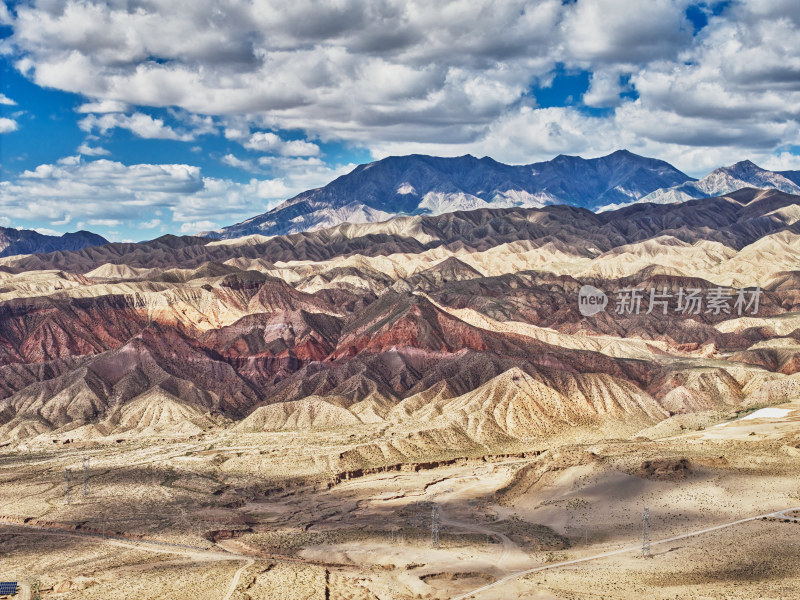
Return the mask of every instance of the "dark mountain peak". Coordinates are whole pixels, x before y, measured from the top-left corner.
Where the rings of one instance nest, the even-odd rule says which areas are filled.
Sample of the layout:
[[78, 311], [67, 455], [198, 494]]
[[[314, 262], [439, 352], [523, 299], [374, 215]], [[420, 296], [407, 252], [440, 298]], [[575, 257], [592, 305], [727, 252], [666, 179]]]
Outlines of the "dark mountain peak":
[[209, 241], [195, 236], [178, 236], [171, 234], [166, 234], [159, 237], [143, 243], [155, 247], [165, 247], [175, 249], [190, 245], [204, 245]]
[[82, 230], [77, 232], [67, 233], [60, 236], [45, 235], [32, 230], [22, 230], [0, 227], [0, 257], [28, 254], [35, 254], [62, 251], [80, 250], [86, 247], [104, 245], [110, 243], [104, 238], [96, 234]]
[[421, 275], [430, 275], [435, 273], [450, 280], [466, 278], [481, 277], [481, 273], [471, 266], [454, 256], [452, 256], [423, 271], [422, 270]]
[[731, 173], [758, 173], [767, 172], [766, 170], [760, 167], [750, 160], [745, 159], [727, 167], [723, 167], [716, 171], [723, 171]]
[[556, 163], [575, 163], [586, 162], [587, 159], [584, 159], [583, 157], [572, 155], [560, 154], [549, 162]]
[[658, 189], [677, 185], [693, 179], [666, 162], [639, 156], [627, 151], [619, 151], [604, 157], [587, 159], [577, 156], [560, 155], [553, 160], [525, 165], [507, 165], [488, 157], [477, 158], [471, 154], [455, 157], [440, 157], [417, 154], [389, 157], [358, 167], [321, 188], [304, 192], [268, 212], [233, 226], [204, 234], [216, 238], [233, 238], [252, 234], [275, 235], [294, 233], [336, 225], [342, 222], [375, 222], [399, 215], [433, 215], [462, 210], [498, 207], [539, 207], [552, 204], [564, 204], [591, 209], [615, 203], [630, 203]]

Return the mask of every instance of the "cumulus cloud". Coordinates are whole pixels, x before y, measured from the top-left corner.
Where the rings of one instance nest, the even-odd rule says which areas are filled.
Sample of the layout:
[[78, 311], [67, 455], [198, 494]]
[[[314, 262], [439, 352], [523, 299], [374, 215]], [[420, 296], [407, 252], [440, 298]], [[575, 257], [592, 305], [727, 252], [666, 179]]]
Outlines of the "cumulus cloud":
[[66, 225], [71, 222], [72, 218], [70, 214], [69, 214], [62, 216], [64, 217], [59, 220], [54, 220], [53, 222], [52, 220], [50, 224], [56, 226], [61, 226]]
[[61, 232], [48, 228], [43, 228], [39, 227], [32, 230], [42, 235], [61, 237]]
[[13, 106], [17, 105], [17, 102], [16, 102], [2, 93], [0, 93], [0, 105], [6, 105]]
[[100, 101], [84, 103], [77, 108], [75, 112], [82, 113], [104, 113], [127, 112], [129, 108], [127, 104], [125, 103], [113, 100], [100, 100]]
[[[307, 129], [322, 135], [351, 138], [386, 127], [390, 135], [400, 123], [414, 126], [417, 135], [438, 138], [437, 127], [448, 129], [455, 121], [475, 120], [486, 123], [527, 90], [530, 79], [548, 73], [557, 53], [553, 46], [563, 9], [559, 0], [545, 0], [535, 3], [522, 0], [431, 3], [420, 0], [407, 2], [356, 0], [325, 5], [309, 0], [271, 2], [268, 8], [255, 0], [222, 3], [206, 0], [185, 3], [151, 0], [147, 10], [130, 10], [118, 3], [68, 0], [57, 4], [41, 2], [19, 6], [11, 43], [18, 53], [17, 67], [39, 84], [90, 96], [101, 111], [87, 106], [82, 110], [99, 113], [118, 102], [135, 106], [180, 107], [192, 113], [211, 115], [261, 114], [276, 129]], [[291, 151], [308, 155], [310, 146], [295, 144]]]
[[139, 137], [149, 139], [164, 139], [182, 141], [191, 141], [195, 139], [195, 134], [186, 132], [180, 133], [164, 123], [162, 119], [152, 117], [142, 113], [135, 113], [131, 115], [126, 115], [118, 113], [108, 113], [100, 116], [90, 114], [78, 122], [80, 129], [89, 133], [98, 132], [105, 135], [109, 130], [116, 128], [127, 129]]
[[15, 131], [19, 128], [17, 122], [12, 119], [6, 118], [0, 118], [0, 134]]
[[88, 156], [107, 156], [111, 152], [104, 148], [98, 146], [92, 147], [87, 143], [83, 143], [78, 147], [77, 152], [80, 154]]
[[[258, 176], [268, 174], [272, 195], [291, 194], [302, 181], [317, 186], [334, 173], [323, 162], [319, 145], [307, 140], [342, 140], [367, 147], [377, 157], [391, 153], [428, 152], [450, 156], [469, 152], [511, 162], [533, 162], [562, 152], [595, 156], [621, 147], [671, 160], [694, 175], [745, 156], [766, 161], [798, 142], [800, 110], [800, 8], [793, 0], [741, 0], [722, 6], [699, 33], [685, 17], [689, 0], [652, 0], [506, 1], [347, 0], [335, 3], [277, 0], [266, 5], [255, 0], [146, 1], [146, 10], [129, 10], [128, 3], [93, 0], [38, 1], [17, 5], [17, 17], [0, 14], [14, 26], [6, 45], [17, 68], [38, 84], [81, 94], [89, 100], [78, 108], [83, 130], [102, 134], [121, 127], [143, 138], [192, 140], [203, 134], [219, 134], [265, 156], [247, 160], [225, 150], [222, 162]], [[530, 86], [551, 80], [557, 64], [591, 72], [589, 89], [581, 96], [583, 106], [535, 107]], [[258, 186], [199, 177], [204, 191], [192, 191], [197, 207], [229, 194], [255, 194]], [[130, 107], [171, 107], [172, 125]], [[215, 219], [180, 209], [186, 223]], [[306, 139], [286, 140], [278, 131], [301, 131]], [[585, 107], [604, 108], [602, 116], [593, 116]], [[0, 129], [17, 126], [12, 120], [0, 120]], [[633, 100], [620, 96], [624, 91], [635, 91]]]
[[234, 155], [229, 153], [224, 156], [221, 160], [223, 163], [229, 166], [251, 172], [257, 172], [261, 170], [255, 163], [249, 160], [239, 158]]
[[619, 72], [615, 70], [608, 71], [604, 70], [595, 71], [591, 76], [589, 88], [583, 97], [584, 104], [588, 106], [602, 108], [614, 107], [619, 106], [622, 102], [621, 94], [624, 90], [620, 82], [621, 76]]
[[22, 173], [14, 179], [0, 183], [0, 205], [2, 212], [15, 218], [50, 220], [72, 215], [79, 219], [128, 219], [141, 217], [140, 211], [173, 206], [182, 199], [203, 190], [203, 181], [199, 168], [187, 165], [156, 165], [142, 164], [127, 166], [121, 163], [103, 159], [86, 162], [77, 157], [69, 157], [54, 164], [44, 164]]
[[220, 226], [217, 222], [209, 220], [200, 220], [191, 222], [183, 223], [180, 228], [180, 233], [188, 235], [193, 235], [205, 231], [213, 230], [219, 228]]
[[693, 28], [685, 16], [689, 0], [650, 0], [646, 2], [630, 2], [626, 0], [579, 0], [566, 13], [562, 26], [565, 34], [565, 46], [571, 57], [588, 64], [607, 63], [620, 63], [639, 64], [656, 59], [671, 59], [692, 40]]
[[268, 179], [253, 179], [243, 182], [204, 176], [199, 167], [183, 164], [140, 164], [128, 165], [105, 159], [89, 161], [76, 156], [65, 158], [54, 164], [43, 164], [8, 181], [0, 182], [0, 213], [12, 219], [69, 223], [72, 219], [97, 227], [115, 227], [124, 223], [148, 229], [164, 224], [158, 216], [166, 212], [177, 225], [209, 220], [226, 224], [258, 214], [274, 206], [280, 201], [311, 187], [322, 185], [353, 166], [331, 169], [318, 158], [306, 159], [277, 157], [277, 161], [261, 166], [276, 175]]
[[300, 140], [284, 140], [279, 136], [271, 132], [258, 132], [252, 134], [247, 141], [244, 142], [244, 146], [249, 149], [261, 152], [279, 154], [285, 156], [314, 156], [319, 154], [319, 148], [316, 144]]

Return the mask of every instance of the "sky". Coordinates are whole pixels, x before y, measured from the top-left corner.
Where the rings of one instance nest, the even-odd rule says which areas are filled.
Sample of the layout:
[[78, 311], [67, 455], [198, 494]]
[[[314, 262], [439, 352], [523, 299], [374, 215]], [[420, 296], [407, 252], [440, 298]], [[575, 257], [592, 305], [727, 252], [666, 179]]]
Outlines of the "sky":
[[795, 0], [736, 0], [696, 2], [685, 0], [185, 0], [19, 0], [0, 3], [0, 225], [57, 234], [86, 228], [114, 241], [151, 239], [167, 233], [190, 234], [217, 228], [260, 214], [302, 191], [325, 184], [360, 164], [392, 155], [416, 153], [487, 156], [512, 164], [527, 164], [565, 154], [596, 157], [621, 149], [666, 160], [694, 177], [747, 158], [772, 170], [800, 169], [800, 3]]

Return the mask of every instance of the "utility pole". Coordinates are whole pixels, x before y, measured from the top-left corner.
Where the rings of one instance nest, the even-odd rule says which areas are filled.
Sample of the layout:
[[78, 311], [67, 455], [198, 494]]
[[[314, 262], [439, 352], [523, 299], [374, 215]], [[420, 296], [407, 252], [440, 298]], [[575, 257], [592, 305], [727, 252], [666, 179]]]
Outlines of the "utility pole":
[[84, 502], [88, 496], [88, 482], [89, 458], [84, 456], [83, 461], [83, 486], [82, 493]]
[[645, 507], [643, 512], [642, 523], [642, 546], [641, 555], [643, 558], [647, 558], [651, 557], [650, 546], [649, 517], [649, 508]]
[[439, 511], [439, 507], [437, 503], [434, 503], [432, 507], [431, 532], [431, 546], [435, 548], [439, 547], [440, 534]]
[[67, 468], [64, 473], [64, 478], [66, 483], [65, 498], [64, 502], [67, 506], [71, 504], [71, 489], [72, 471]]

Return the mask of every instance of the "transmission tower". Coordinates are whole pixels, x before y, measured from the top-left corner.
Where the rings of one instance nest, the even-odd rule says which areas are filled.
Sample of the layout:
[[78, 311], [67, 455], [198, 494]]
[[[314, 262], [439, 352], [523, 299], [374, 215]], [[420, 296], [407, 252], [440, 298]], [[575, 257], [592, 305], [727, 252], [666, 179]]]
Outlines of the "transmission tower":
[[71, 491], [72, 471], [69, 469], [65, 469], [64, 475], [65, 483], [66, 481], [65, 499], [64, 503], [67, 505], [71, 504]]
[[86, 500], [88, 496], [88, 484], [89, 458], [84, 456], [83, 461], [83, 482], [82, 491], [83, 499]]
[[439, 508], [438, 504], [434, 503], [432, 507], [431, 530], [431, 546], [435, 548], [439, 547], [440, 530], [439, 513]]
[[649, 514], [649, 508], [645, 507], [643, 512], [642, 521], [642, 546], [641, 555], [643, 558], [647, 558], [651, 557], [650, 547]]

